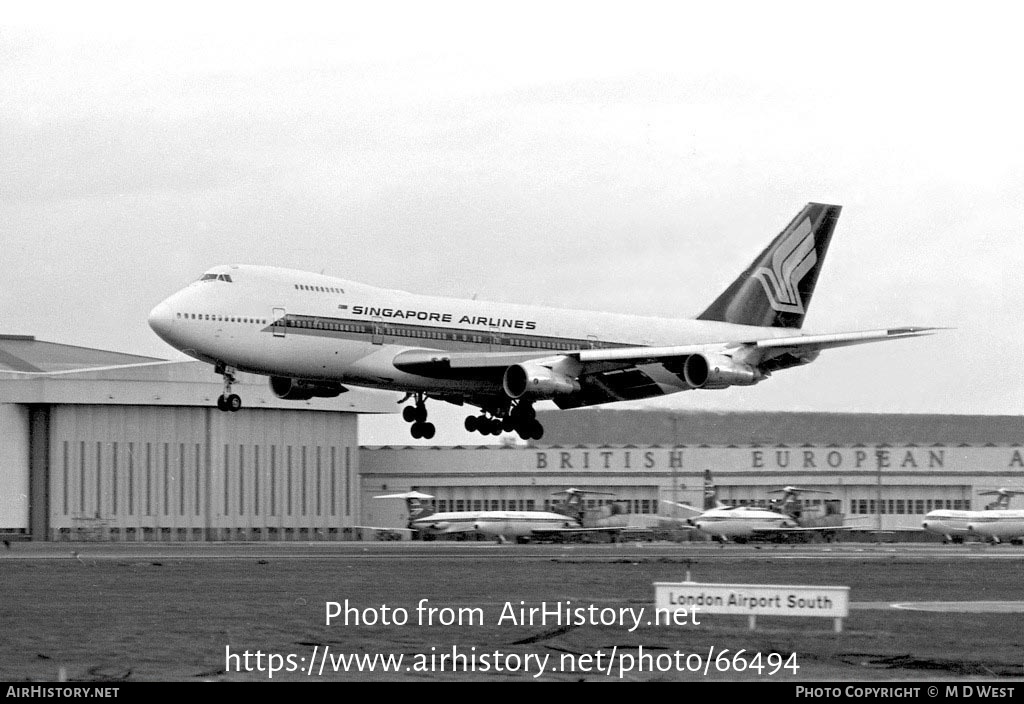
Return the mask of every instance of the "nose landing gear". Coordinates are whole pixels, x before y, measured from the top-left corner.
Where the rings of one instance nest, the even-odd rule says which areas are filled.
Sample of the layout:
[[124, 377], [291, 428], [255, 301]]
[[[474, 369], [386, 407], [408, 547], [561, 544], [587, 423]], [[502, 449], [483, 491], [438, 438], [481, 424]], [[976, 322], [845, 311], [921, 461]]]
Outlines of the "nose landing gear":
[[237, 411], [241, 408], [242, 404], [241, 398], [236, 394], [232, 393], [232, 384], [237, 381], [235, 374], [236, 370], [219, 363], [215, 368], [216, 373], [221, 374], [224, 379], [224, 390], [217, 400], [217, 406], [219, 410], [227, 412], [233, 412]]

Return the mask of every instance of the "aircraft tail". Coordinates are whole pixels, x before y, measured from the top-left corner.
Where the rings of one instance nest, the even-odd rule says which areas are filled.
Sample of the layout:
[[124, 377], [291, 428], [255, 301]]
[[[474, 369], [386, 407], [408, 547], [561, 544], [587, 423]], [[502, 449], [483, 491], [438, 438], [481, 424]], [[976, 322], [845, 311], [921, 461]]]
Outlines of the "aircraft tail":
[[703, 495], [703, 506], [704, 510], [710, 510], [719, 507], [717, 488], [713, 481], [710, 469], [706, 469], [704, 474]]
[[799, 329], [802, 325], [841, 207], [837, 205], [808, 203], [755, 260], [697, 319], [755, 326]]
[[[553, 493], [566, 495], [566, 499], [553, 506], [551, 511], [582, 521], [585, 513], [583, 500], [586, 495], [613, 495], [609, 492], [590, 490], [584, 490], [573, 488], [569, 488]], [[616, 508], [611, 509], [612, 514], [616, 513]]]
[[985, 510], [1000, 510], [1009, 508], [1010, 500], [1015, 496], [1024, 494], [1024, 490], [1016, 489], [999, 488], [995, 490], [979, 492], [979, 495], [985, 496], [992, 495], [997, 497], [994, 501], [984, 506]]
[[432, 499], [434, 495], [429, 495], [414, 490], [402, 493], [385, 495], [380, 495], [373, 497], [376, 499], [388, 499], [393, 498], [404, 499], [408, 510], [408, 521], [410, 525], [416, 518], [424, 518], [435, 513], [435, 509], [431, 505], [424, 503], [424, 500]]

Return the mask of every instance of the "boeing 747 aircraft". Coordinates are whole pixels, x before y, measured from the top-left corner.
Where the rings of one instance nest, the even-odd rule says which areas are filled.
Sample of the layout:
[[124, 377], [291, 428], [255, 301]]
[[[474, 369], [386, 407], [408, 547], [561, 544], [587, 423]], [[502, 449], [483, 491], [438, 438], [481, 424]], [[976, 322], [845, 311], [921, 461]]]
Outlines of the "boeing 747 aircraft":
[[855, 332], [805, 334], [800, 331], [841, 207], [809, 202], [739, 277], [697, 319], [667, 319], [422, 296], [291, 269], [246, 265], [219, 265], [153, 308], [148, 323], [163, 340], [188, 355], [212, 364], [225, 383], [217, 404], [222, 411], [238, 411], [243, 401], [231, 390], [238, 371], [267, 375], [277, 397], [299, 401], [342, 394], [352, 385], [402, 391], [414, 402], [402, 410], [414, 438], [432, 438], [436, 428], [427, 419], [427, 400], [438, 400], [481, 409], [465, 419], [466, 430], [494, 435], [514, 431], [523, 439], [540, 439], [544, 431], [534, 414], [534, 402], [549, 399], [562, 409], [666, 395], [682, 391], [755, 385], [780, 370], [812, 362], [823, 349], [922, 335], [935, 328], [903, 327]]

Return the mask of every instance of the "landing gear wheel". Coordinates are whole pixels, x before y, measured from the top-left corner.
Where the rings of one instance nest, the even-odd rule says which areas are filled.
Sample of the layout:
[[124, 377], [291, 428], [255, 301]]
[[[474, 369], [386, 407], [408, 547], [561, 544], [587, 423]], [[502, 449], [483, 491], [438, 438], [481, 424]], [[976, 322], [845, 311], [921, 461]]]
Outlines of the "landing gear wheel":
[[412, 437], [417, 439], [422, 438], [428, 439], [433, 437], [435, 430], [433, 425], [427, 422], [427, 410], [425, 405], [426, 395], [418, 392], [415, 396], [415, 401], [413, 405], [405, 406], [402, 411], [403, 419], [411, 424], [410, 431]]
[[476, 432], [478, 428], [478, 421], [477, 416], [467, 416], [464, 422], [464, 426], [467, 432]]
[[544, 430], [540, 422], [535, 420], [531, 420], [521, 424], [517, 429], [517, 431], [520, 437], [525, 440], [538, 440], [542, 438]]
[[431, 423], [425, 422], [414, 422], [410, 428], [410, 433], [413, 438], [418, 439], [430, 439], [434, 437], [436, 430], [435, 426]]
[[523, 403], [521, 402], [515, 406], [512, 412], [513, 417], [518, 420], [525, 421], [535, 420], [536, 414], [532, 404], [528, 403]]
[[237, 411], [241, 408], [242, 404], [240, 397], [235, 394], [223, 394], [217, 398], [217, 406], [220, 411]]
[[240, 409], [242, 404], [240, 397], [232, 392], [232, 385], [237, 381], [235, 375], [235, 369], [227, 366], [220, 361], [215, 367], [215, 373], [222, 375], [224, 382], [223, 393], [218, 397], [217, 404], [218, 409], [222, 411], [236, 411]]
[[532, 439], [539, 440], [543, 437], [544, 433], [544, 429], [542, 425], [539, 421], [533, 420], [530, 423]]

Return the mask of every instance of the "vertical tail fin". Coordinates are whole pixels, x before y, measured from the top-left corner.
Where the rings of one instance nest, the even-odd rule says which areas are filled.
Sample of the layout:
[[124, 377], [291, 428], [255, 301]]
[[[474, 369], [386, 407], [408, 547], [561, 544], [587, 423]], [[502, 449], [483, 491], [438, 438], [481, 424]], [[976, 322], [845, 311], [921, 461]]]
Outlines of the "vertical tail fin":
[[[555, 505], [552, 509], [553, 512], [568, 516], [581, 521], [586, 513], [583, 503], [584, 497], [589, 494], [596, 495], [614, 495], [609, 492], [590, 490], [582, 490], [574, 488], [569, 488], [553, 493], [556, 494], [566, 494], [566, 500]], [[611, 514], [616, 513], [616, 508], [611, 508]]]
[[700, 315], [698, 319], [764, 327], [801, 328], [841, 207], [837, 205], [808, 203], [800, 212], [754, 261], [743, 274]]
[[704, 510], [708, 510], [716, 508], [718, 504], [717, 488], [713, 481], [710, 469], [706, 469], [704, 474], [703, 497], [703, 506]]

